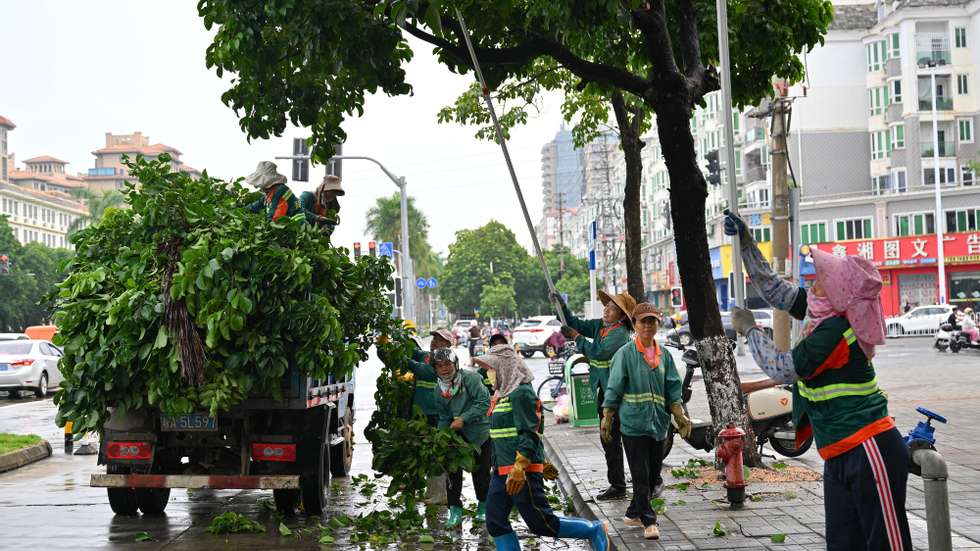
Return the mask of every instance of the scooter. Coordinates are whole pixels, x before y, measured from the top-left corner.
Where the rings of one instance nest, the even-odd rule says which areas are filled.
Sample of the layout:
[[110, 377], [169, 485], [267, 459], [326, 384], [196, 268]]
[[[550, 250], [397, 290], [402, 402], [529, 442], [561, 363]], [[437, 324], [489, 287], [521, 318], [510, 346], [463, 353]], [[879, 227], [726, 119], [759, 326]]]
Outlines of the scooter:
[[980, 350], [980, 341], [976, 342], [971, 342], [969, 335], [960, 330], [955, 329], [950, 323], [943, 323], [936, 335], [936, 341], [934, 347], [943, 352], [947, 346], [950, 352], [957, 353], [961, 350]]
[[[775, 385], [770, 381], [747, 381], [741, 384], [741, 390], [753, 431], [760, 451], [767, 442], [779, 454], [789, 457], [797, 457], [804, 454], [812, 446], [812, 435], [797, 446], [796, 441], [796, 431], [792, 421], [792, 390], [790, 385]], [[686, 413], [688, 403], [693, 393], [693, 381], [695, 373], [701, 368], [699, 355], [695, 348], [687, 348], [682, 355], [682, 361], [687, 368], [682, 384], [682, 399]], [[690, 437], [686, 440], [691, 446], [704, 451], [710, 451], [714, 444], [711, 433], [712, 423], [692, 418], [693, 431]], [[664, 445], [664, 458], [669, 454], [677, 428], [672, 419]]]

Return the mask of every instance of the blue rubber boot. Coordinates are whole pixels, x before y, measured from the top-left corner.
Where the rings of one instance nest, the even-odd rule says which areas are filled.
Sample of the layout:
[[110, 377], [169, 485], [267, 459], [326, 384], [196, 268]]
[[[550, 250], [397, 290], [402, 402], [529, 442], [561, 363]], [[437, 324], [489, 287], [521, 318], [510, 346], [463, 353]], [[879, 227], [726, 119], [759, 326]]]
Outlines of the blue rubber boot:
[[520, 551], [521, 549], [516, 533], [512, 532], [502, 535], [493, 537], [496, 551]]
[[461, 524], [462, 516], [462, 508], [458, 506], [450, 506], [449, 511], [449, 515], [445, 524], [445, 528], [455, 528]]
[[559, 530], [558, 537], [565, 538], [590, 539], [594, 551], [608, 551], [609, 545], [606, 523], [597, 521], [589, 521], [581, 518], [565, 517], [559, 517]]
[[482, 501], [478, 503], [478, 507], [474, 521], [476, 522], [484, 523], [486, 520], [486, 503]]

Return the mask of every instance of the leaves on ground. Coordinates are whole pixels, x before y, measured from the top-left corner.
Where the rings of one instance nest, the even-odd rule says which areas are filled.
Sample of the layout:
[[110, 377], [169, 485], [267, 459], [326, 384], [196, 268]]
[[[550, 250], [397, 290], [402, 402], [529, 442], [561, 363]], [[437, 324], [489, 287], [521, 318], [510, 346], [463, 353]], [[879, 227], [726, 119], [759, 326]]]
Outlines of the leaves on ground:
[[419, 536], [418, 542], [421, 544], [434, 544], [435, 540], [431, 534], [423, 534]]
[[716, 537], [722, 537], [726, 535], [727, 531], [725, 527], [719, 522], [721, 521], [717, 521], [714, 525], [712, 533]]
[[263, 525], [250, 519], [239, 513], [233, 511], [229, 511], [213, 518], [207, 528], [205, 528], [205, 532], [212, 535], [219, 535], [233, 533], [265, 533], [266, 529]]
[[784, 462], [780, 461], [775, 463], [772, 466], [773, 468], [779, 470], [786, 469], [788, 465]]
[[280, 535], [286, 537], [293, 535], [293, 531], [287, 526], [284, 523], [280, 522], [278, 526], [278, 530]]
[[331, 535], [322, 535], [318, 540], [320, 544], [326, 545], [330, 545], [335, 543], [335, 538]]
[[660, 497], [657, 497], [650, 500], [651, 508], [659, 515], [663, 515], [666, 511], [666, 503], [664, 499]]
[[142, 532], [137, 533], [134, 539], [135, 542], [149, 542], [156, 541], [156, 539], [148, 533], [144, 531], [140, 531]]
[[784, 543], [786, 538], [786, 534], [772, 534], [770, 538], [772, 543]]

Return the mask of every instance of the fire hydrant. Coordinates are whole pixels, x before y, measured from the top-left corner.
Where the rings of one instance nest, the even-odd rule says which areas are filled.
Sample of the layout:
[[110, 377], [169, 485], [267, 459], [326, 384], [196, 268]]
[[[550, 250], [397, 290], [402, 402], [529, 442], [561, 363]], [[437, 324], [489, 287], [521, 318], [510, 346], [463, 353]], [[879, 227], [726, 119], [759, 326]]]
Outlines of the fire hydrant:
[[726, 429], [722, 430], [718, 435], [723, 441], [717, 449], [717, 458], [725, 463], [725, 484], [728, 500], [732, 508], [740, 508], [744, 504], [746, 491], [745, 490], [746, 484], [743, 468], [743, 451], [745, 431], [733, 424], [728, 424]]

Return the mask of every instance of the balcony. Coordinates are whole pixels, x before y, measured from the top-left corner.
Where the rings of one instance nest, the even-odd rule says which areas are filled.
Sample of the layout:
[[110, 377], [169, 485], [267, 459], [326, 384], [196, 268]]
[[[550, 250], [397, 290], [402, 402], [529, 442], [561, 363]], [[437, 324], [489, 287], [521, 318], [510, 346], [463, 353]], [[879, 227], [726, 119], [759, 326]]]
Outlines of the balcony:
[[[953, 110], [953, 102], [952, 98], [942, 97], [938, 97], [936, 100], [936, 111], [949, 111]], [[919, 110], [928, 112], [932, 110], [932, 100], [930, 96], [924, 99], [920, 97], [919, 102]]]
[[103, 168], [88, 168], [88, 176], [112, 176], [117, 174], [117, 167], [107, 167]]
[[916, 58], [918, 67], [931, 67], [942, 66], [951, 64], [951, 52], [948, 37], [943, 33], [921, 33], [915, 35], [916, 43]]
[[[950, 141], [940, 141], [938, 152], [940, 157], [956, 157], [956, 148], [954, 142]], [[921, 158], [931, 158], [935, 156], [935, 149], [932, 142], [922, 143], [921, 150]]]

